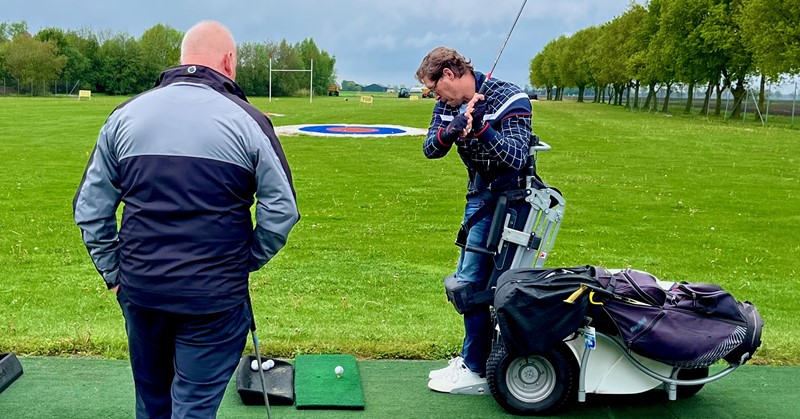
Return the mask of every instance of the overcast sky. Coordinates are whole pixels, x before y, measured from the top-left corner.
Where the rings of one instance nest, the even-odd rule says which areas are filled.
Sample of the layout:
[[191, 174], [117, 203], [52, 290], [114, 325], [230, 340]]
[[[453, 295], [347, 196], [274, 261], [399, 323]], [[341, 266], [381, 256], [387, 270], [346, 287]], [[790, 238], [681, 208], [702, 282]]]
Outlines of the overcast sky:
[[[184, 32], [198, 21], [206, 19], [218, 20], [230, 28], [237, 43], [287, 40], [292, 44], [312, 37], [319, 47], [336, 57], [337, 81], [350, 80], [360, 84], [415, 85], [414, 74], [419, 63], [426, 53], [436, 46], [443, 45], [454, 48], [472, 60], [477, 71], [488, 72], [522, 4], [521, 0], [478, 1], [474, 0], [441, 1], [431, 0], [296, 0], [284, 1], [226, 0], [99, 1], [91, 0], [12, 0], [4, 3], [0, 19], [11, 22], [26, 21], [31, 33], [50, 26], [66, 29], [90, 28], [96, 33], [108, 29], [115, 33], [125, 32], [137, 38], [148, 28], [161, 22]], [[551, 40], [561, 35], [569, 35], [583, 28], [608, 22], [625, 11], [630, 0], [529, 0], [494, 72], [494, 77], [514, 82], [522, 86], [528, 84], [529, 61]]]

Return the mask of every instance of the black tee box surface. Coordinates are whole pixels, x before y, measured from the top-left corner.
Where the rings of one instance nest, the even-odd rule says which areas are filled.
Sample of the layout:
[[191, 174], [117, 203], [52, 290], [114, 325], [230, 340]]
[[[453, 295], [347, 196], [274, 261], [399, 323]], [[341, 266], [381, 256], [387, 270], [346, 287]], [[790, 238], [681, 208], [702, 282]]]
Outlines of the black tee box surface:
[[0, 394], [19, 377], [22, 375], [23, 371], [21, 364], [15, 355], [11, 353], [0, 353]]
[[[268, 398], [270, 405], [294, 405], [294, 366], [286, 361], [262, 356], [262, 361], [273, 359], [275, 366], [264, 372], [267, 388]], [[252, 361], [256, 359], [256, 355], [244, 355], [241, 359], [237, 370], [236, 381], [237, 391], [243, 403], [248, 406], [257, 405], [264, 405], [263, 393], [260, 373], [250, 368]]]

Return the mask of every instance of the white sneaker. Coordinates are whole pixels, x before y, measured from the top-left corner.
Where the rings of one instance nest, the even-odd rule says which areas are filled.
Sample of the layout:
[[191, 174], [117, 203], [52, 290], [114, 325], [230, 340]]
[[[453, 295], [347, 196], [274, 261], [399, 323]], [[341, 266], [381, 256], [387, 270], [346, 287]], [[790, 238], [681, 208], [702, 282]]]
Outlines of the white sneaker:
[[452, 373], [444, 377], [431, 379], [427, 386], [432, 390], [439, 392], [455, 394], [482, 395], [488, 394], [488, 384], [486, 378], [481, 378], [478, 374], [473, 372], [463, 363], [463, 359], [458, 357], [451, 369]]
[[430, 371], [428, 378], [431, 379], [444, 378], [450, 375], [456, 366], [459, 362], [463, 362], [463, 358], [460, 356], [453, 358], [448, 361], [448, 366], [437, 370]]

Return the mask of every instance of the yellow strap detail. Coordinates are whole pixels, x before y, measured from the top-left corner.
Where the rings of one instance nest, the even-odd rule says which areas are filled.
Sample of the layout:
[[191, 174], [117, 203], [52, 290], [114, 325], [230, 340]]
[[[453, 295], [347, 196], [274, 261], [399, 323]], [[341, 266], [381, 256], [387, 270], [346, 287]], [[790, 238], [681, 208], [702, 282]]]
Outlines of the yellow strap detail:
[[574, 292], [566, 299], [563, 301], [570, 304], [572, 304], [589, 288], [582, 284], [581, 284], [579, 288]]
[[591, 291], [589, 295], [589, 302], [592, 304], [597, 305], [601, 305], [602, 307], [603, 303], [602, 302], [598, 302], [594, 300], [595, 291]]

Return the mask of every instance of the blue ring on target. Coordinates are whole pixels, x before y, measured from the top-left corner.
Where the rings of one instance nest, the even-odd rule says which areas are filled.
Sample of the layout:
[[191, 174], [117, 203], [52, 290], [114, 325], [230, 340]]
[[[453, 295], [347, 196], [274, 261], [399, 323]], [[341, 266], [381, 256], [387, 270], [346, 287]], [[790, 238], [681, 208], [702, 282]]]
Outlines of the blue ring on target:
[[313, 125], [311, 126], [304, 126], [297, 129], [301, 131], [321, 134], [344, 135], [393, 135], [405, 133], [407, 131], [402, 129], [389, 127], [377, 126], [340, 125]]

